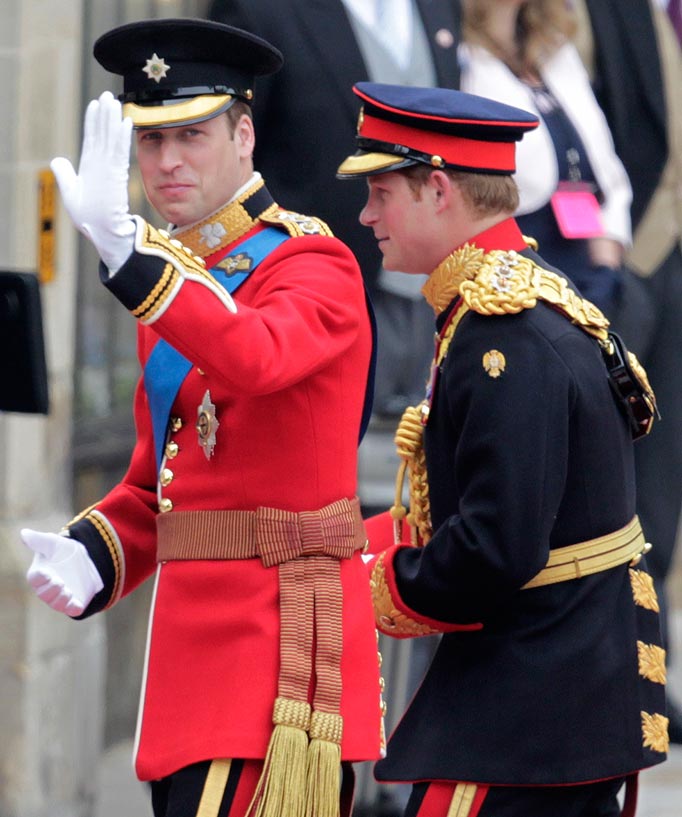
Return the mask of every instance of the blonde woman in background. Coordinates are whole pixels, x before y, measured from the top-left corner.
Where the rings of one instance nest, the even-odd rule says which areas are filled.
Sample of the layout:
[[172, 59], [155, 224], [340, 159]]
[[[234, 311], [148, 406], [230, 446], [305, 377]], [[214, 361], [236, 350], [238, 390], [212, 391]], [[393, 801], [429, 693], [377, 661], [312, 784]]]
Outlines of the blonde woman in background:
[[622, 268], [624, 250], [631, 245], [630, 205], [632, 193], [626, 173], [616, 154], [608, 125], [591, 89], [589, 79], [572, 40], [576, 27], [575, 15], [565, 0], [462, 0], [463, 36], [458, 53], [462, 74], [461, 87], [464, 91], [485, 96], [531, 111], [540, 117], [540, 126], [521, 141], [517, 149], [517, 172], [515, 176], [521, 194], [517, 220], [524, 233], [535, 238], [544, 259], [560, 268], [574, 271], [573, 280], [585, 296], [609, 313], [617, 302], [625, 272]]

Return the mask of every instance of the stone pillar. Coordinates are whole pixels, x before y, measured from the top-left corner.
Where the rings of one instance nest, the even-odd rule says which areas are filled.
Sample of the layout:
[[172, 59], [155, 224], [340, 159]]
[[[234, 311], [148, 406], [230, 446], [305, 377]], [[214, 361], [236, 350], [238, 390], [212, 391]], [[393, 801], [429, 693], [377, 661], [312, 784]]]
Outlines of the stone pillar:
[[[57, 223], [57, 259], [55, 280], [42, 286], [43, 314], [52, 409], [47, 417], [0, 413], [0, 736], [0, 817], [92, 817], [102, 732], [105, 645], [102, 621], [74, 622], [48, 609], [28, 591], [24, 578], [30, 559], [17, 534], [23, 526], [56, 531], [71, 515], [71, 428], [77, 257], [77, 236], [62, 210]], [[0, 111], [0, 202], [0, 269], [37, 270], [38, 174], [56, 154], [77, 158], [80, 142], [82, 1], [78, 0], [0, 0]]]

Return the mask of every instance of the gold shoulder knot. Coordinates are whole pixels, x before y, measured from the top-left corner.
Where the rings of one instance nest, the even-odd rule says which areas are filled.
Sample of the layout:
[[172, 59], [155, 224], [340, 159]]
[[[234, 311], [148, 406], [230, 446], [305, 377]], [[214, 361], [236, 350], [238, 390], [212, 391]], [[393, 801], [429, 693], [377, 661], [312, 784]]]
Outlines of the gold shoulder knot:
[[268, 224], [286, 229], [292, 237], [298, 237], [316, 235], [329, 236], [333, 236], [333, 233], [327, 224], [322, 220], [312, 216], [304, 215], [291, 211], [280, 209], [261, 215], [260, 220]]
[[606, 338], [609, 321], [595, 305], [579, 296], [562, 276], [544, 269], [529, 258], [513, 250], [506, 251], [496, 250], [486, 253], [474, 245], [465, 244], [450, 255], [431, 273], [422, 289], [425, 298], [438, 316], [459, 294], [470, 311], [487, 316], [511, 314], [534, 308], [539, 300], [545, 301], [587, 332], [600, 339]]
[[463, 281], [460, 286], [460, 293], [467, 306], [472, 310], [483, 315], [515, 314], [525, 309], [531, 309], [536, 305], [540, 289], [540, 269], [533, 262], [513, 251], [493, 251], [484, 255], [474, 279]]
[[472, 278], [461, 282], [460, 293], [468, 308], [482, 315], [515, 314], [523, 310], [534, 308], [539, 300], [548, 303], [588, 333], [599, 339], [606, 339], [609, 322], [602, 312], [591, 302], [582, 298], [571, 288], [563, 277], [540, 267], [530, 259], [514, 251], [492, 251], [483, 257], [476, 275]]

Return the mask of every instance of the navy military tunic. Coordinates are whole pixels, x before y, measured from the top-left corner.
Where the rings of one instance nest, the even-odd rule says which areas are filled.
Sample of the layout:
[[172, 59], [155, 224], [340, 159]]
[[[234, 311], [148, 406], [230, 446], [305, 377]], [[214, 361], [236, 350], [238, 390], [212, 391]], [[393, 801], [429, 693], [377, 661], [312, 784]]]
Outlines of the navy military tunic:
[[[636, 515], [632, 443], [629, 429], [611, 390], [597, 340], [552, 306], [541, 301], [514, 314], [484, 315], [470, 309], [459, 322], [436, 379], [424, 440], [433, 535], [425, 547], [391, 546], [382, 554], [382, 576], [373, 573], [402, 615], [444, 633], [430, 670], [388, 743], [387, 757], [376, 764], [376, 778], [385, 781], [464, 781], [495, 785], [562, 785], [622, 776], [664, 761], [667, 741], [664, 707], [664, 670], [655, 594], [649, 587], [644, 559], [569, 581], [522, 589], [546, 564], [551, 550], [599, 537], [624, 527]], [[527, 247], [513, 221], [506, 221], [470, 241], [483, 250], [516, 250], [545, 269], [552, 269]], [[461, 303], [459, 295], [438, 315], [439, 330]], [[659, 661], [656, 671], [648, 663], [652, 655]], [[494, 353], [497, 369], [491, 369], [489, 353]]]

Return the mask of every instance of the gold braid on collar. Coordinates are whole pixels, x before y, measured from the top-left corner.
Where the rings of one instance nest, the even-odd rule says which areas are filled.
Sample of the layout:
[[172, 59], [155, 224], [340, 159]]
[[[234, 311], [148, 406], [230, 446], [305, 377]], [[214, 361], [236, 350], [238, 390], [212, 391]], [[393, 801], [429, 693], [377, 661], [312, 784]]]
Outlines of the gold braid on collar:
[[264, 186], [264, 179], [259, 179], [240, 196], [206, 218], [188, 227], [173, 232], [172, 237], [201, 257], [205, 257], [222, 249], [246, 234], [265, 215], [278, 210], [277, 204], [270, 202], [263, 212], [252, 216], [243, 204]]
[[429, 276], [421, 290], [424, 297], [434, 310], [436, 316], [440, 315], [460, 292], [460, 287], [462, 283], [475, 277], [484, 258], [484, 251], [467, 243], [447, 257]]

